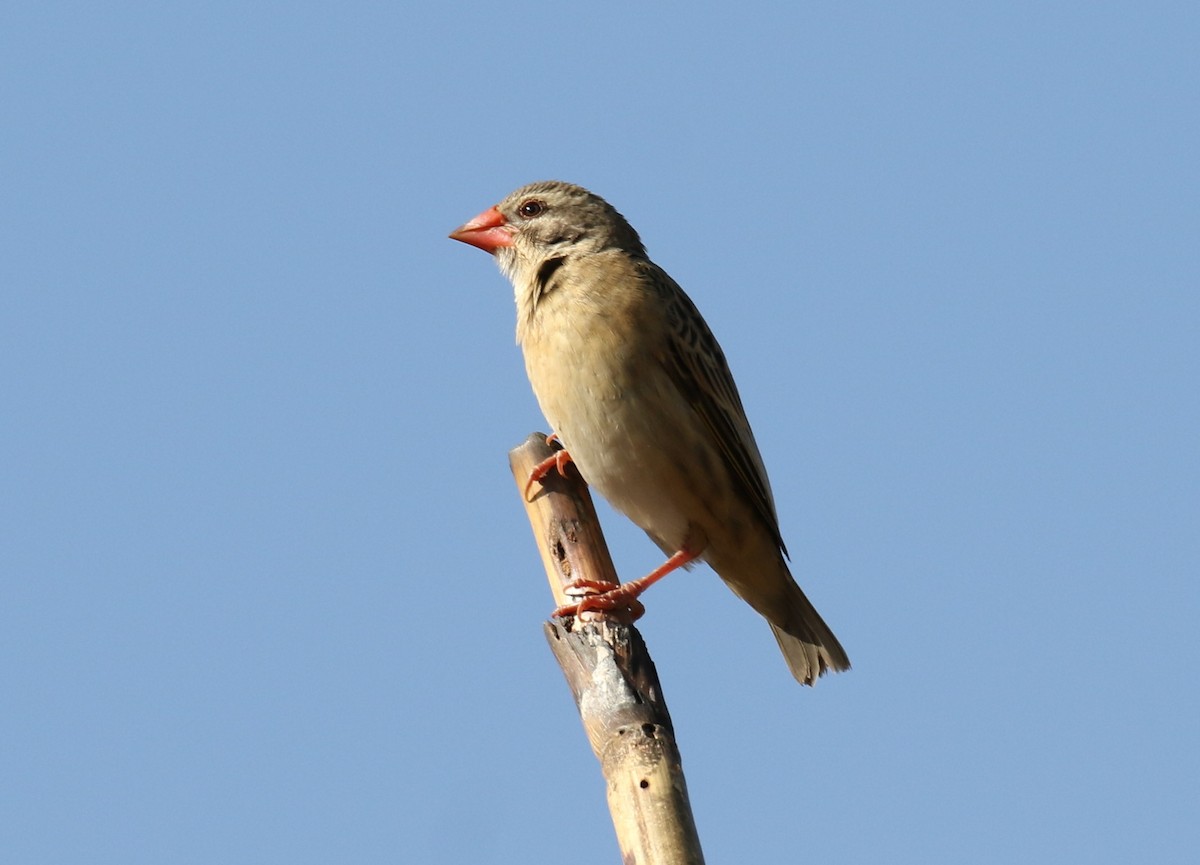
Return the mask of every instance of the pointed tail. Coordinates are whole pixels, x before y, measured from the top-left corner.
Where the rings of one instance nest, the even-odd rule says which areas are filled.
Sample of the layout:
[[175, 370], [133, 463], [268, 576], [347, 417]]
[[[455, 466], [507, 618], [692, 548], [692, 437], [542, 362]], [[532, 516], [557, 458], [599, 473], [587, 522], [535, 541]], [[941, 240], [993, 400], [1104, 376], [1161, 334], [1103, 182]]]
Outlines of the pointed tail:
[[849, 670], [851, 665], [847, 654], [834, 634], [796, 583], [789, 579], [794, 590], [790, 594], [788, 608], [783, 619], [769, 622], [792, 675], [802, 684], [813, 685], [818, 677], [829, 670], [836, 671]]

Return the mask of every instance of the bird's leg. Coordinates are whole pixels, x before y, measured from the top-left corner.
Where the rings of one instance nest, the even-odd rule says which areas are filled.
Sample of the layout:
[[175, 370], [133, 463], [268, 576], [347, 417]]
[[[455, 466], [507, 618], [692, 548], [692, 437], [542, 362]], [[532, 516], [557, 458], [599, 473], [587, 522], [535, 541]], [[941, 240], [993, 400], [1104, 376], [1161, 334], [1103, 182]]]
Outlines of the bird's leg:
[[[555, 609], [551, 615], [556, 618], [568, 615], [577, 615], [590, 609], [609, 611], [618, 608], [626, 608], [630, 614], [629, 621], [636, 621], [645, 613], [645, 607], [635, 598], [613, 601], [611, 606], [607, 605], [610, 594], [624, 586], [616, 583], [583, 579], [578, 579], [564, 585], [564, 593], [569, 597], [580, 599], [576, 603], [568, 604]], [[595, 605], [588, 603], [593, 599], [599, 599], [599, 603]]]
[[[534, 467], [530, 474], [524, 489], [524, 496], [528, 500], [530, 490], [534, 483], [540, 481], [554, 469], [565, 478], [565, 467], [572, 462], [569, 452], [561, 448], [560, 442], [560, 449]], [[546, 438], [547, 446], [559, 441], [558, 433], [553, 433]]]
[[687, 565], [699, 557], [704, 548], [695, 551], [686, 545], [663, 564], [646, 576], [614, 587], [608, 583], [586, 580], [576, 580], [566, 586], [565, 590], [568, 595], [583, 595], [578, 603], [561, 606], [554, 611], [553, 616], [577, 615], [590, 610], [607, 611], [629, 607], [634, 621], [644, 613], [644, 607], [637, 599], [645, 590], [671, 572]]

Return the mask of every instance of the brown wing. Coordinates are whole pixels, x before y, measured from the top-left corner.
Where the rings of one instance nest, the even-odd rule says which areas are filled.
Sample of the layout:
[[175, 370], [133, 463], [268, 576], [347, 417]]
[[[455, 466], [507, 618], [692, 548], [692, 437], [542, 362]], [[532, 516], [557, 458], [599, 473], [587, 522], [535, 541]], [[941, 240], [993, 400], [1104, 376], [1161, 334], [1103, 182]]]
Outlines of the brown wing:
[[780, 532], [772, 496], [764, 465], [722, 350], [691, 300], [671, 277], [648, 260], [644, 265], [647, 278], [667, 303], [670, 336], [661, 349], [661, 360], [669, 375], [712, 437], [730, 475], [772, 533], [781, 550], [787, 554]]

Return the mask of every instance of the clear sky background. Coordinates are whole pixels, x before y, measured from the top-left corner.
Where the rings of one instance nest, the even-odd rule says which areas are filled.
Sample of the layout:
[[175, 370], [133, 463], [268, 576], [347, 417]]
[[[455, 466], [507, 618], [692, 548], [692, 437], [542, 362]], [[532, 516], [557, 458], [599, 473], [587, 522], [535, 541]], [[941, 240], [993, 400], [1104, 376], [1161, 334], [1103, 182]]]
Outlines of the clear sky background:
[[[552, 604], [505, 453], [543, 426], [515, 346], [511, 289], [486, 256], [445, 234], [523, 183], [552, 177], [584, 184], [613, 201], [702, 310], [726, 350], [764, 454], [796, 573], [848, 649], [856, 669], [806, 690], [792, 682], [765, 624], [704, 568], [653, 588], [642, 628], [663, 679], [710, 863], [1191, 863], [1200, 859], [1200, 298], [1200, 8], [1194, 3], [341, 3], [10, 3], [0, 17], [0, 849], [12, 864], [617, 862], [600, 773], [541, 629]], [[619, 570], [631, 578], [659, 563], [658, 549], [617, 514], [602, 515]]]

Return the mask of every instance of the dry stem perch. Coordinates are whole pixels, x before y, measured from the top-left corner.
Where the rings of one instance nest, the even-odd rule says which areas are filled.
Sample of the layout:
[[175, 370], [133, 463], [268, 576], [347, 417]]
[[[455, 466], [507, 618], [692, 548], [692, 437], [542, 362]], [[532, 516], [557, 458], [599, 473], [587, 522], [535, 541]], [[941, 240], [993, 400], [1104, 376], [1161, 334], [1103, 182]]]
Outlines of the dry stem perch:
[[[653, 663], [636, 627], [594, 610], [573, 618], [553, 619], [545, 624], [546, 635], [575, 698], [587, 736], [606, 779], [608, 801], [624, 862], [642, 865], [700, 865], [703, 860], [671, 722]], [[523, 498], [557, 606], [570, 602], [563, 587], [577, 579], [618, 583], [587, 488], [573, 468], [564, 476], [552, 471], [524, 499], [524, 491], [532, 469], [555, 453], [541, 433], [535, 433], [508, 454], [514, 478]]]

